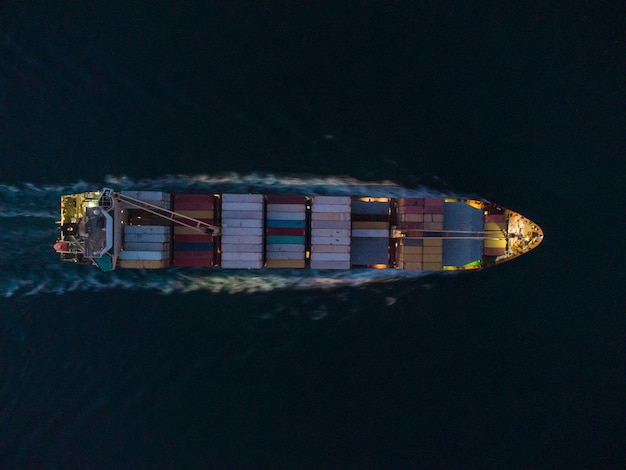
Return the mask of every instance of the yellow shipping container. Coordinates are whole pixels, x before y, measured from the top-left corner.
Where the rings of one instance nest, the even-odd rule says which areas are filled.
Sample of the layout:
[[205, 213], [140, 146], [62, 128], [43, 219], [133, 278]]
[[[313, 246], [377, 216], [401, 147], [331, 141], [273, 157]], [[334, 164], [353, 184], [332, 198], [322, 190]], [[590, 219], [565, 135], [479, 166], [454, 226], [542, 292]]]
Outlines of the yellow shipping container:
[[443, 223], [441, 222], [425, 222], [424, 227], [425, 230], [443, 230]]
[[126, 260], [118, 259], [116, 266], [120, 268], [149, 269], [160, 269], [168, 267], [170, 264], [170, 259], [158, 260]]
[[442, 263], [440, 262], [424, 262], [423, 265], [423, 269], [426, 270], [442, 270], [443, 268]]
[[387, 222], [364, 221], [352, 221], [352, 229], [370, 229], [387, 230], [389, 226]]
[[402, 221], [407, 222], [423, 222], [424, 220], [424, 214], [399, 214], [399, 219], [402, 223]]
[[399, 266], [403, 269], [408, 270], [422, 270], [423, 268], [423, 263], [419, 262], [406, 262], [402, 264]]
[[441, 264], [442, 260], [442, 255], [441, 253], [437, 254], [432, 254], [424, 253], [423, 258], [424, 263], [431, 262], [437, 262]]
[[442, 247], [443, 245], [443, 239], [439, 238], [425, 238], [424, 241], [424, 247]]
[[423, 254], [419, 253], [417, 254], [400, 254], [399, 258], [399, 261], [422, 261]]
[[269, 268], [304, 268], [305, 264], [305, 260], [267, 260], [265, 266]]

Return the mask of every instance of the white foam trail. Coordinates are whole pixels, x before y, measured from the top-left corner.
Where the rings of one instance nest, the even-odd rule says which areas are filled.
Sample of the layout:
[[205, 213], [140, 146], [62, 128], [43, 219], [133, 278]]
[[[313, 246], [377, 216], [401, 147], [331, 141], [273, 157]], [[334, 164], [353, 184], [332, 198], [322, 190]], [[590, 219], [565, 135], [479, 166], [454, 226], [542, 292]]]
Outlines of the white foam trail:
[[182, 268], [153, 271], [131, 270], [120, 270], [110, 273], [102, 273], [94, 267], [73, 265], [60, 261], [52, 248], [57, 232], [51, 219], [58, 219], [60, 195], [98, 189], [105, 185], [120, 190], [159, 190], [173, 192], [270, 192], [276, 194], [305, 194], [350, 195], [380, 197], [431, 197], [444, 196], [442, 192], [425, 187], [407, 188], [388, 181], [366, 182], [346, 177], [293, 175], [278, 175], [266, 173], [237, 174], [237, 172], [217, 175], [173, 175], [135, 180], [125, 176], [106, 176], [104, 183], [92, 184], [83, 181], [62, 185], [39, 185], [28, 183], [14, 185], [0, 184], [0, 297], [83, 291], [95, 292], [116, 289], [144, 289], [166, 294], [202, 291], [233, 294], [267, 292], [284, 289], [313, 290], [326, 290], [344, 287], [360, 287], [423, 277], [429, 273], [385, 270], [316, 271], [312, 270], [240, 271]]

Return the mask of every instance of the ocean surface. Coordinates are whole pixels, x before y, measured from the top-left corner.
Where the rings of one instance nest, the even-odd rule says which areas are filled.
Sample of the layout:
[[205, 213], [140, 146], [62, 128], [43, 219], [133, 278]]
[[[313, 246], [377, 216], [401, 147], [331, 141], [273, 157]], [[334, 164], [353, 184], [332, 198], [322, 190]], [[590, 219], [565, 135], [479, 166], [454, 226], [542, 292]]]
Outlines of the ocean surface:
[[[81, 2], [0, 2], [0, 468], [626, 468], [625, 227], [625, 8], [617, 2], [590, 4], [579, 2], [510, 5], [439, 2], [130, 2], [97, 0]], [[379, 272], [270, 272], [183, 270], [101, 273], [93, 268], [61, 263], [53, 250], [60, 194], [104, 187], [182, 192], [225, 191], [322, 194], [467, 195], [482, 197], [519, 211], [543, 227], [546, 239], [536, 251], [504, 265], [472, 273], [383, 275]]]

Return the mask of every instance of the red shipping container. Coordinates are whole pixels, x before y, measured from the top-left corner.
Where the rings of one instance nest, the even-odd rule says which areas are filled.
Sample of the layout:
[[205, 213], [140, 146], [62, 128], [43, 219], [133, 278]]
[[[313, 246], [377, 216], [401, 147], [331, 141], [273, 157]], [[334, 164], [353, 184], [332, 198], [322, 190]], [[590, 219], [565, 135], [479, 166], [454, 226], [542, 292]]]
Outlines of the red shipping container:
[[289, 236], [304, 236], [305, 232], [304, 228], [268, 228], [266, 232], [268, 236], [278, 235]]
[[180, 259], [178, 260], [195, 258], [202, 259], [213, 259], [213, 250], [207, 251], [202, 250], [192, 251], [188, 251], [173, 251], [173, 259]]
[[179, 194], [174, 194], [174, 210], [212, 210], [214, 207], [214, 196], [212, 195]]
[[398, 200], [401, 207], [404, 206], [423, 206], [424, 204], [424, 199], [422, 198], [402, 198]]
[[442, 204], [441, 206], [437, 205], [425, 205], [424, 208], [424, 214], [443, 214], [444, 209]]
[[213, 266], [213, 258], [174, 258], [172, 265], [174, 266], [187, 267], [209, 267]]
[[175, 242], [198, 243], [210, 243], [214, 240], [212, 235], [201, 235], [203, 234], [193, 235], [182, 234], [176, 235], [175, 233], [174, 238]]
[[444, 198], [427, 198], [423, 201], [425, 202], [425, 206], [439, 206], [443, 207], [444, 202]]
[[268, 204], [297, 204], [304, 205], [307, 199], [303, 196], [284, 196], [270, 195], [266, 197]]
[[404, 206], [399, 208], [399, 212], [403, 214], [410, 214], [408, 213], [415, 214], [422, 214], [424, 210], [424, 206]]
[[424, 223], [422, 222], [401, 222], [399, 226], [399, 229], [403, 230], [408, 229], [423, 229], [424, 227]]

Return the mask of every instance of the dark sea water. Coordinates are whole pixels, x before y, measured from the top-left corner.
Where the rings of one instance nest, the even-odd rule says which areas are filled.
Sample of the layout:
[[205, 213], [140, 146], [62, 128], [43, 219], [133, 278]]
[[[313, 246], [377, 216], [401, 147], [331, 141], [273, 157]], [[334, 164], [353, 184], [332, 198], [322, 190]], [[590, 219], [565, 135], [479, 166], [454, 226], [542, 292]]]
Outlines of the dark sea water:
[[[624, 294], [625, 10], [618, 2], [507, 5], [439, 2], [280, 2], [5, 2], [0, 3], [0, 468], [626, 468], [626, 306]], [[404, 195], [451, 193], [480, 196], [517, 210], [541, 225], [547, 237], [538, 250], [503, 266], [466, 274], [378, 278], [365, 272], [256, 273], [191, 270], [101, 273], [89, 267], [61, 264], [53, 250], [60, 193], [103, 187], [189, 192], [217, 190], [331, 194], [382, 192]]]

